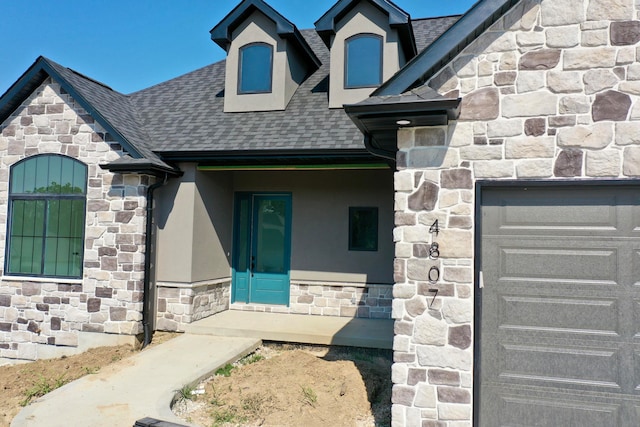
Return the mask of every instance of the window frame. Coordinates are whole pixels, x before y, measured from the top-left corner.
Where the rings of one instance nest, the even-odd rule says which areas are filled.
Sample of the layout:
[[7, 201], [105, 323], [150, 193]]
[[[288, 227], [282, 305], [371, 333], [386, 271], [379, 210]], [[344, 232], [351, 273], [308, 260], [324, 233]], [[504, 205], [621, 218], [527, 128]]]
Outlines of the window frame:
[[[58, 154], [39, 154], [22, 159], [10, 166], [9, 177], [7, 221], [4, 267], [4, 275], [11, 276], [62, 279], [79, 279], [83, 278], [85, 235], [86, 237], [86, 220], [88, 177], [88, 165], [74, 158]], [[53, 158], [55, 157], [62, 158], [61, 170], [64, 170], [64, 162], [76, 166], [81, 166], [83, 177], [81, 192], [77, 193], [25, 192], [14, 192], [14, 181], [18, 178], [14, 175], [17, 166], [31, 162], [37, 162], [39, 158]], [[12, 258], [11, 251], [15, 244], [13, 240], [14, 213], [17, 208], [15, 203], [21, 201], [42, 201], [44, 206], [42, 212], [42, 230], [41, 235], [33, 235], [34, 244], [40, 243], [39, 273], [10, 271]], [[47, 246], [47, 241], [53, 238], [56, 243], [61, 239], [71, 239], [80, 241], [78, 247], [79, 253], [70, 253], [70, 255], [79, 257], [78, 274], [46, 274]], [[78, 206], [81, 224], [74, 224], [70, 220], [69, 229], [70, 237], [60, 236], [48, 236], [47, 230], [51, 230], [49, 220], [53, 214], [50, 210], [50, 204], [64, 200], [72, 201], [81, 201], [81, 208]], [[72, 229], [80, 229], [79, 235], [71, 237]], [[47, 171], [47, 185], [54, 183]], [[72, 214], [74, 208], [73, 203], [70, 204]], [[68, 264], [69, 271], [73, 265]], [[39, 215], [36, 209], [35, 215]], [[58, 221], [58, 232], [60, 226]], [[72, 251], [72, 246], [68, 249]], [[23, 176], [23, 185], [25, 180]]]
[[[383, 80], [384, 56], [384, 37], [378, 34], [370, 33], [362, 33], [351, 36], [345, 39], [344, 44], [344, 89], [350, 89], [373, 88], [380, 86]], [[354, 41], [365, 38], [374, 39], [379, 42], [379, 60], [378, 79], [377, 83], [358, 85], [349, 85], [349, 44]]]
[[[273, 71], [274, 59], [274, 46], [268, 43], [262, 42], [255, 42], [251, 43], [248, 43], [238, 49], [238, 70], [237, 89], [237, 93], [241, 95], [248, 94], [265, 94], [272, 93], [273, 89], [273, 79], [274, 75]], [[269, 73], [269, 85], [268, 89], [260, 90], [243, 90], [243, 51], [246, 49], [252, 47], [265, 47], [269, 49], [269, 63], [268, 67]]]
[[[357, 207], [351, 206], [349, 209], [349, 222], [348, 245], [348, 250], [350, 251], [373, 252], [378, 252], [379, 230], [379, 211], [378, 207]], [[355, 220], [354, 214], [357, 212], [367, 212], [373, 214], [373, 223], [375, 224], [373, 240], [375, 246], [371, 247], [368, 247], [356, 244], [354, 236], [355, 228], [354, 220]]]

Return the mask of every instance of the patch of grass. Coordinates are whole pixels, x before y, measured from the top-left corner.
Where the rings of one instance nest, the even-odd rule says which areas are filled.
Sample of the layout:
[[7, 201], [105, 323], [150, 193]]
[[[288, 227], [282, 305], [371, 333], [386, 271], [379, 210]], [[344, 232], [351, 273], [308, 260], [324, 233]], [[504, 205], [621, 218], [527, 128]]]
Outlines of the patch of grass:
[[178, 395], [177, 397], [178, 401], [194, 400], [194, 399], [198, 397], [192, 392], [196, 389], [193, 385], [187, 384], [180, 389], [178, 390], [174, 390], [176, 391]]
[[90, 375], [98, 373], [100, 369], [99, 367], [83, 367], [84, 370], [87, 375]]
[[67, 383], [67, 381], [64, 377], [64, 373], [58, 377], [48, 379], [41, 375], [38, 380], [34, 382], [33, 386], [25, 391], [25, 398], [20, 402], [20, 406], [26, 406], [30, 403], [32, 399], [43, 396], [60, 387]]
[[213, 406], [219, 407], [224, 405], [224, 402], [220, 399], [218, 391], [215, 389], [215, 385], [211, 382], [211, 398], [208, 402]]
[[238, 414], [237, 408], [232, 407], [215, 411], [212, 414], [212, 420], [213, 422], [212, 427], [219, 427], [228, 424], [238, 424], [245, 423], [248, 419], [245, 417], [243, 417]]
[[313, 407], [315, 407], [315, 406], [317, 402], [317, 395], [313, 390], [311, 387], [306, 387], [302, 386], [301, 388], [302, 394], [302, 402], [309, 405]]
[[258, 393], [254, 393], [243, 399], [242, 404], [242, 409], [253, 417], [255, 418], [259, 416], [262, 412], [265, 401], [265, 397]]
[[266, 358], [260, 354], [254, 353], [242, 359], [239, 363], [242, 365], [249, 365], [260, 361]]
[[215, 371], [215, 375], [223, 376], [225, 377], [229, 377], [235, 368], [232, 364], [229, 363]]

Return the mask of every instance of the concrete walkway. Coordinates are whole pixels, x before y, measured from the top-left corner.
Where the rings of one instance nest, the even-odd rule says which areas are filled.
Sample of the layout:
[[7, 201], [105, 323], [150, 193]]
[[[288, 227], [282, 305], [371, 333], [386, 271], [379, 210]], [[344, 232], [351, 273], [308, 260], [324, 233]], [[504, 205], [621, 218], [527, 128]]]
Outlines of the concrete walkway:
[[35, 426], [46, 427], [90, 426], [95, 427], [131, 427], [137, 421], [146, 417], [183, 425], [188, 425], [173, 415], [169, 407], [177, 389], [205, 378], [220, 367], [253, 351], [265, 340], [316, 344], [382, 348], [391, 348], [393, 340], [393, 320], [362, 319], [267, 313], [229, 310], [191, 324], [184, 335], [139, 353], [115, 365], [103, 368], [98, 374], [86, 376], [60, 388], [25, 407], [12, 421], [11, 427]]
[[33, 426], [48, 427], [90, 426], [95, 427], [131, 427], [139, 419], [149, 417], [180, 424], [186, 424], [173, 415], [169, 407], [175, 392], [183, 386], [204, 379], [220, 367], [255, 350], [261, 343], [260, 339], [186, 334], [162, 344], [143, 351], [125, 360], [116, 367], [107, 367], [94, 375], [89, 375], [64, 386], [37, 400], [22, 410], [11, 423], [11, 427]]

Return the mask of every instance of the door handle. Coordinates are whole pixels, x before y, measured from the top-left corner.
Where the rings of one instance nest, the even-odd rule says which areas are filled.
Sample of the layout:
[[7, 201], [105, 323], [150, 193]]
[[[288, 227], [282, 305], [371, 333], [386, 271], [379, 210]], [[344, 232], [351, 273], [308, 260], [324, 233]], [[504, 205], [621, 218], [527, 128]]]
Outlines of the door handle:
[[251, 276], [252, 277], [254, 276], [255, 262], [255, 256], [251, 256], [251, 262], [250, 266]]

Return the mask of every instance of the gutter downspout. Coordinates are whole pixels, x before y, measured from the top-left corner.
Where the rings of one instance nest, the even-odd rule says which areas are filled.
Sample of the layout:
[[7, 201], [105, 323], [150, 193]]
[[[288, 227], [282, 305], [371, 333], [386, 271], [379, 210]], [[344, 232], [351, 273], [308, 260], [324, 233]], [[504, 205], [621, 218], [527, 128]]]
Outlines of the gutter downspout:
[[144, 336], [142, 348], [144, 348], [151, 343], [152, 337], [152, 308], [150, 291], [151, 259], [153, 212], [153, 194], [155, 190], [166, 184], [169, 178], [165, 172], [163, 180], [155, 183], [148, 187], [146, 195], [146, 221], [145, 244], [144, 278], [143, 281], [143, 320], [142, 318]]
[[372, 144], [372, 138], [368, 133], [364, 133], [364, 140], [365, 148], [372, 154], [379, 157], [396, 162], [396, 158], [394, 153], [374, 147]]

